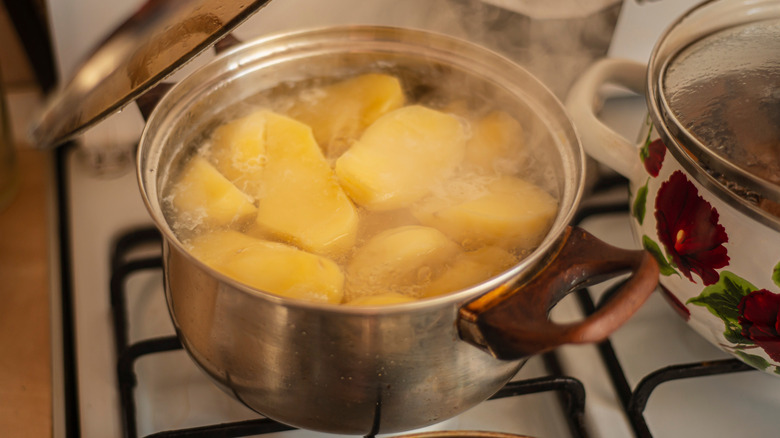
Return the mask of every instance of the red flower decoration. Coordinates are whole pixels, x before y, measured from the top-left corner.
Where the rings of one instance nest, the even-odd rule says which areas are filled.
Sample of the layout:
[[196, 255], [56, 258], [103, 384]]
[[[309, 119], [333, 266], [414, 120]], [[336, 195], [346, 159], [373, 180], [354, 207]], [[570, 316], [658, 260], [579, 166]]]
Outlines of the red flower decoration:
[[763, 349], [772, 360], [780, 362], [780, 294], [773, 293], [765, 289], [761, 289], [750, 293], [741, 299], [738, 308], [739, 314], [738, 321], [742, 328], [741, 335], [750, 340]]
[[729, 262], [727, 251], [723, 244], [729, 241], [723, 226], [718, 223], [719, 214], [711, 205], [700, 196], [696, 188], [681, 171], [676, 171], [660, 186], [655, 203], [655, 215], [659, 239], [677, 267], [688, 279], [695, 283], [691, 273], [699, 275], [706, 286], [718, 282], [719, 274], [714, 270], [727, 266]]
[[644, 146], [640, 151], [640, 155], [646, 170], [652, 177], [657, 177], [662, 166], [666, 151], [667, 148], [661, 139], [656, 139], [656, 140]]

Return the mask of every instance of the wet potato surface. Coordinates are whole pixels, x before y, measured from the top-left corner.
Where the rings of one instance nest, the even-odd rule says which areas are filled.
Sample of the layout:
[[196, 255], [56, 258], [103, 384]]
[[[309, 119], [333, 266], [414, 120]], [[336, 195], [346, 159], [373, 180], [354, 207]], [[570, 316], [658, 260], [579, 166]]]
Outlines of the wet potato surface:
[[184, 163], [165, 189], [166, 215], [178, 237], [194, 255], [209, 266], [252, 287], [279, 295], [308, 300], [357, 305], [380, 305], [409, 301], [448, 293], [475, 285], [513, 266], [540, 243], [548, 231], [558, 210], [558, 201], [526, 171], [533, 166], [526, 151], [523, 126], [514, 116], [495, 108], [471, 108], [462, 101], [416, 101], [397, 77], [389, 74], [367, 73], [325, 84], [300, 86], [287, 96], [248, 109], [215, 129]]

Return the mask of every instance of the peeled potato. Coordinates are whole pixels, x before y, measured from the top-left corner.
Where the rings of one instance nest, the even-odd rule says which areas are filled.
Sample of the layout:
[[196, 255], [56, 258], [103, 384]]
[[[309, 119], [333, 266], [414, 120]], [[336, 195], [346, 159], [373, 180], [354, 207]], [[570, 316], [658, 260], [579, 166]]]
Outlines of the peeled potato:
[[337, 158], [358, 138], [364, 129], [385, 113], [401, 107], [406, 100], [399, 80], [391, 75], [371, 73], [348, 79], [314, 90], [308, 90], [302, 98], [297, 100], [287, 114], [311, 127], [317, 141], [329, 158]]
[[470, 197], [464, 196], [442, 197], [427, 199], [415, 207], [413, 213], [422, 224], [438, 229], [455, 241], [467, 248], [474, 248], [485, 245], [495, 245], [507, 248], [524, 250], [531, 249], [538, 245], [548, 232], [558, 208], [556, 199], [536, 185], [516, 177], [502, 176], [487, 183], [482, 191], [475, 191], [478, 195]]
[[192, 255], [208, 265], [219, 263], [243, 250], [243, 249], [256, 243], [260, 240], [234, 230], [220, 230], [202, 234], [186, 241], [185, 243]]
[[375, 212], [361, 215], [358, 237], [359, 240], [363, 240], [368, 239], [385, 230], [411, 224], [417, 224], [418, 222], [409, 209], [399, 209], [394, 210]]
[[343, 297], [344, 276], [337, 264], [326, 257], [315, 255], [285, 244], [257, 239], [232, 230], [204, 234], [193, 239], [189, 243], [192, 254], [201, 259], [206, 264], [230, 277], [257, 289], [282, 296], [313, 301], [340, 303]]
[[344, 189], [356, 203], [370, 210], [390, 210], [407, 206], [428, 194], [434, 185], [441, 182], [461, 163], [465, 149], [466, 135], [460, 121], [453, 116], [418, 105], [412, 105], [387, 113], [366, 129], [362, 137], [336, 161], [335, 171]]
[[421, 289], [420, 297], [431, 297], [446, 294], [465, 289], [480, 283], [504, 271], [518, 262], [518, 258], [505, 249], [492, 246], [473, 251], [465, 252], [459, 255], [448, 269], [427, 285]]
[[278, 239], [295, 244], [305, 250], [319, 254], [338, 255], [353, 246], [358, 231], [358, 212], [342, 189], [316, 143], [309, 127], [293, 119], [268, 111], [264, 111], [266, 130], [266, 150], [267, 160], [260, 178], [261, 189], [256, 195], [258, 200], [257, 225]]
[[383, 231], [372, 238], [356, 251], [347, 267], [347, 295], [349, 300], [362, 296], [378, 295], [391, 292], [414, 296], [415, 289], [427, 282], [445, 268], [447, 263], [453, 260], [461, 251], [457, 245], [436, 229], [414, 225], [408, 225]]
[[212, 133], [211, 152], [211, 160], [220, 172], [241, 189], [250, 193], [257, 192], [259, 183], [258, 179], [262, 172], [266, 160], [265, 141], [266, 143], [265, 128], [266, 120], [264, 114], [258, 111], [220, 126]]
[[523, 129], [519, 122], [508, 114], [502, 111], [492, 111], [472, 124], [472, 136], [467, 143], [466, 147], [465, 162], [475, 166], [483, 171], [507, 174], [516, 173], [525, 159], [525, 146]]
[[226, 178], [212, 165], [204, 158], [200, 156], [194, 156], [186, 165], [177, 183], [171, 191], [170, 198], [177, 215], [176, 220], [177, 226], [186, 229], [191, 229], [203, 226], [208, 227], [214, 227], [225, 226], [249, 220], [255, 215], [257, 210], [253, 203], [252, 198], [240, 190]]

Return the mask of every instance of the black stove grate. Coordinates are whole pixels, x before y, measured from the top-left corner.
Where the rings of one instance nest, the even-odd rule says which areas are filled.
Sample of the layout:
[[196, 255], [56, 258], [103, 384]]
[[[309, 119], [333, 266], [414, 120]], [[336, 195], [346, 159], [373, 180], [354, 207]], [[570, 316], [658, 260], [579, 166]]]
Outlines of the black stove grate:
[[[601, 357], [608, 369], [611, 381], [616, 391], [633, 430], [637, 438], [652, 438], [652, 434], [644, 415], [644, 411], [648, 401], [653, 392], [660, 384], [688, 378], [703, 377], [747, 371], [756, 371], [755, 369], [737, 359], [728, 359], [678, 364], [667, 366], [654, 371], [643, 377], [632, 391], [628, 383], [619, 360], [611, 342], [607, 340], [597, 345]], [[579, 302], [585, 313], [592, 313], [598, 306], [594, 304], [590, 295], [585, 291], [580, 291], [577, 296]], [[605, 291], [602, 300], [606, 299], [619, 288], [620, 283]]]
[[[111, 262], [112, 271], [110, 289], [117, 359], [117, 372], [124, 434], [125, 438], [138, 438], [137, 417], [134, 389], [137, 383], [137, 376], [134, 370], [136, 361], [148, 355], [182, 349], [182, 345], [176, 336], [171, 336], [148, 339], [132, 343], [128, 341], [128, 318], [126, 281], [134, 274], [143, 271], [164, 269], [160, 255], [137, 257], [130, 256], [138, 247], [161, 243], [161, 235], [154, 227], [145, 227], [123, 233], [116, 242]], [[562, 375], [559, 371], [560, 367], [554, 355], [548, 354], [544, 356], [545, 366], [552, 371], [549, 376], [531, 379], [511, 381], [495, 394], [490, 400], [551, 391], [558, 393], [573, 438], [584, 438], [588, 436], [584, 424], [585, 390], [581, 382], [574, 378]], [[211, 437], [243, 437], [290, 430], [294, 428], [266, 418], [226, 423], [153, 433], [146, 438]]]

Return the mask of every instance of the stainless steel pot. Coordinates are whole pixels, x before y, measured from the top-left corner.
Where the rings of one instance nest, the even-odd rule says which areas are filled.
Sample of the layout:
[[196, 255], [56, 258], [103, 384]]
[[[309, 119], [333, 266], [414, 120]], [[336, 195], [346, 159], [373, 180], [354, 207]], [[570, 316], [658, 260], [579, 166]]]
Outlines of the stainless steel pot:
[[[338, 27], [285, 34], [244, 44], [230, 51], [175, 85], [161, 100], [149, 118], [138, 150], [139, 179], [147, 207], [163, 234], [166, 292], [171, 316], [185, 348], [201, 368], [233, 396], [264, 415], [298, 427], [336, 433], [367, 434], [394, 432], [421, 427], [447, 419], [490, 397], [511, 378], [529, 355], [566, 343], [593, 342], [605, 338], [631, 315], [655, 287], [658, 270], [651, 256], [606, 247], [581, 230], [567, 227], [581, 198], [584, 158], [576, 136], [559, 102], [533, 76], [498, 55], [463, 41], [421, 31], [379, 27]], [[251, 289], [211, 269], [191, 256], [174, 234], [161, 206], [162, 193], [172, 169], [225, 114], [252, 101], [253, 95], [283, 82], [360, 73], [371, 70], [401, 75], [411, 90], [432, 90], [456, 80], [465, 99], [488, 99], [522, 116], [538, 163], [548, 168], [561, 207], [550, 232], [538, 249], [511, 270], [472, 288], [436, 298], [395, 306], [360, 308], [296, 301]], [[582, 322], [560, 325], [548, 322], [547, 311], [565, 294], [603, 274], [628, 271], [638, 271], [626, 287], [601, 311]]]

